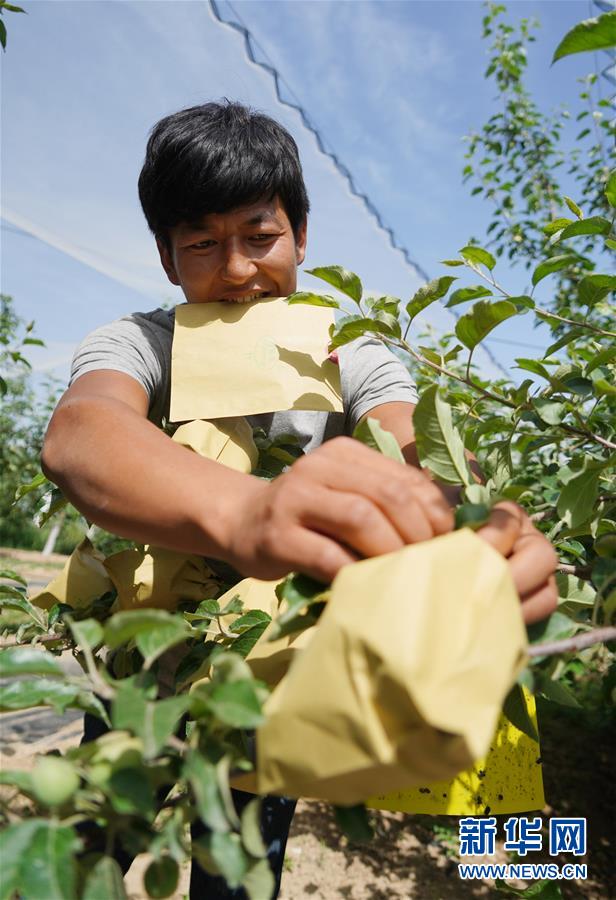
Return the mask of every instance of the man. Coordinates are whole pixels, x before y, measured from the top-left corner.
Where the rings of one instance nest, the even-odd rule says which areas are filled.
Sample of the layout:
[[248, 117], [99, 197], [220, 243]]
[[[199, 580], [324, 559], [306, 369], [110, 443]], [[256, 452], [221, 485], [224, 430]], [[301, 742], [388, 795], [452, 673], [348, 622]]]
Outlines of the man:
[[[453, 514], [440, 489], [418, 469], [411, 418], [417, 393], [404, 366], [378, 341], [363, 338], [339, 350], [345, 414], [293, 411], [247, 417], [272, 435], [294, 431], [307, 454], [271, 484], [203, 458], [172, 441], [158, 426], [168, 416], [173, 312], [159, 310], [130, 316], [94, 332], [80, 346], [74, 360], [70, 386], [58, 405], [47, 432], [42, 459], [45, 473], [90, 520], [113, 533], [166, 548], [222, 559], [245, 575], [272, 580], [297, 570], [329, 583], [342, 566], [448, 532], [453, 528]], [[309, 205], [295, 142], [279, 124], [240, 105], [210, 103], [168, 116], [153, 128], [139, 182], [140, 200], [170, 282], [180, 286], [188, 303], [253, 302], [259, 298], [287, 296], [296, 289], [297, 267], [305, 257]], [[554, 552], [517, 505], [503, 503], [480, 534], [508, 558], [527, 622], [543, 618], [555, 606]], [[395, 435], [409, 465], [403, 466], [349, 438], [357, 422], [369, 414]], [[268, 808], [277, 852], [270, 855], [279, 880], [292, 805], [272, 800]], [[190, 896], [234, 896], [201, 872], [199, 884], [193, 880]]]

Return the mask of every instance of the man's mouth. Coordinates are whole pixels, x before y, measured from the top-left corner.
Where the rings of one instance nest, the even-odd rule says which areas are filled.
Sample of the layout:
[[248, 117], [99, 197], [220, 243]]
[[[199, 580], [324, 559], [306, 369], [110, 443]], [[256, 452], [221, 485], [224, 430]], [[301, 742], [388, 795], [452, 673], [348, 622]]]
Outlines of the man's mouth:
[[262, 298], [269, 296], [269, 292], [265, 291], [260, 292], [255, 292], [248, 294], [225, 297], [223, 302], [245, 303], [249, 303]]

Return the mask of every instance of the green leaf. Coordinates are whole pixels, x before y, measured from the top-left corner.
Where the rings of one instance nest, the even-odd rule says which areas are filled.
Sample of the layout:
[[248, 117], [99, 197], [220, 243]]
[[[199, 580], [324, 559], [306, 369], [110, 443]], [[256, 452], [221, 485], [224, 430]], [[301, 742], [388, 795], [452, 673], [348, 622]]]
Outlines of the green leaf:
[[616, 289], [616, 276], [612, 276], [603, 274], [592, 274], [584, 277], [580, 282], [578, 286], [579, 297], [581, 302], [586, 305], [591, 306], [605, 298], [608, 294]]
[[604, 244], [605, 242], [605, 246], [609, 248], [609, 249], [616, 250], [616, 240], [614, 240], [610, 238], [606, 238]]
[[493, 270], [496, 264], [496, 260], [492, 254], [480, 247], [472, 245], [467, 245], [459, 251], [466, 261], [475, 264], [481, 264], [486, 266], [490, 271]]
[[318, 267], [306, 271], [310, 274], [325, 281], [348, 296], [359, 304], [362, 297], [362, 283], [357, 275], [342, 267], [337, 265], [332, 266]]
[[595, 393], [604, 396], [616, 396], [616, 386], [603, 378], [595, 378], [594, 383]]
[[93, 649], [101, 645], [104, 637], [103, 629], [100, 623], [96, 619], [90, 618], [76, 622], [66, 615], [66, 620], [69, 626], [77, 644], [82, 647], [86, 647]]
[[61, 676], [64, 674], [57, 658], [47, 651], [26, 647], [8, 647], [0, 651], [0, 677], [10, 677], [24, 674], [47, 675], [57, 675]]
[[[7, 34], [6, 27], [0, 19], [0, 44], [4, 50], [6, 50]], [[5, 383], [3, 379], [3, 382], [6, 386], [6, 381]], [[5, 391], [2, 392], [5, 393]]]
[[269, 624], [264, 621], [262, 624], [256, 625], [246, 630], [232, 644], [233, 652], [238, 654], [245, 659], [263, 635]]
[[261, 610], [255, 609], [247, 612], [234, 621], [229, 629], [235, 633], [240, 634], [252, 628], [256, 625], [262, 625], [267, 626], [271, 620], [271, 616], [267, 613]]
[[275, 889], [275, 878], [269, 864], [268, 859], [260, 859], [248, 869], [242, 880], [242, 885], [248, 897], [248, 900], [262, 900], [273, 896]]
[[192, 786], [198, 813], [203, 822], [214, 831], [224, 832], [229, 830], [230, 825], [228, 819], [223, 798], [220, 792], [217, 778], [216, 767], [205, 759], [201, 753], [192, 750], [187, 753], [182, 773]]
[[577, 257], [570, 254], [563, 254], [551, 258], [539, 264], [535, 269], [532, 276], [532, 284], [535, 286], [546, 277], [551, 274], [577, 262]]
[[240, 836], [235, 833], [214, 831], [210, 834], [206, 834], [193, 842], [193, 848], [196, 852], [197, 858], [207, 868], [212, 867], [223, 875], [229, 887], [233, 889], [239, 887], [248, 872], [250, 864], [250, 859], [242, 847]]
[[464, 260], [456, 259], [444, 259], [446, 260], [441, 260], [440, 263], [449, 267], [456, 267], [465, 265]]
[[241, 817], [241, 832], [242, 842], [247, 852], [252, 856], [258, 858], [262, 858], [266, 857], [267, 849], [261, 833], [260, 821], [261, 823], [262, 797], [256, 797], [249, 802], [242, 812]]
[[584, 216], [582, 211], [576, 202], [571, 198], [565, 195], [563, 198], [566, 204], [571, 211], [575, 214], [577, 218], [581, 220]]
[[562, 612], [557, 610], [551, 614], [548, 618], [528, 626], [527, 630], [528, 634], [529, 642], [535, 645], [543, 643], [550, 642], [573, 636], [578, 629], [578, 624], [568, 616]]
[[565, 684], [553, 679], [545, 673], [541, 672], [537, 672], [536, 690], [535, 692], [550, 701], [566, 707], [580, 708], [580, 704], [570, 690]]
[[131, 815], [136, 814], [150, 819], [155, 813], [155, 800], [153, 787], [148, 778], [147, 770], [141, 767], [133, 766], [126, 766], [113, 770], [109, 783], [111, 803], [115, 811], [121, 815]]
[[587, 468], [578, 475], [570, 480], [562, 489], [557, 504], [557, 513], [569, 528], [575, 528], [587, 521], [593, 512], [598, 494], [598, 489], [600, 469], [596, 468]]
[[35, 624], [42, 630], [46, 630], [44, 613], [27, 600], [20, 591], [10, 586], [2, 585], [0, 588], [0, 609], [14, 609], [26, 613]]
[[475, 304], [470, 312], [461, 317], [456, 324], [455, 331], [456, 335], [469, 350], [473, 350], [497, 325], [509, 318], [518, 314], [515, 305], [507, 300], [500, 300], [495, 302], [485, 301], [480, 301]]
[[531, 401], [533, 407], [543, 421], [551, 425], [556, 425], [560, 423], [566, 414], [567, 408], [565, 403], [555, 401], [548, 399], [536, 398]]
[[516, 358], [517, 368], [532, 372], [544, 378], [551, 383], [552, 377], [547, 368], [538, 361], [533, 359], [521, 358]]
[[24, 587], [27, 587], [27, 583], [25, 579], [18, 573], [13, 570], [9, 569], [2, 569], [0, 572], [0, 579], [6, 579], [14, 581], [20, 584]]
[[452, 293], [446, 305], [447, 309], [464, 302], [482, 297], [493, 296], [489, 288], [482, 285], [476, 285], [465, 288], [458, 289]]
[[543, 228], [544, 233], [547, 235], [552, 235], [560, 231], [568, 225], [572, 223], [573, 219], [565, 218], [560, 217], [550, 222], [545, 226]]
[[480, 503], [463, 503], [455, 509], [455, 529], [466, 527], [476, 530], [484, 525], [488, 521], [490, 514], [490, 509], [486, 504]]
[[275, 592], [279, 600], [286, 602], [286, 609], [282, 610], [275, 621], [275, 625], [281, 625], [297, 615], [301, 610], [318, 601], [322, 598], [327, 587], [309, 576], [300, 573], [290, 575], [280, 584], [276, 586]]
[[108, 856], [102, 856], [89, 873], [85, 885], [82, 900], [121, 900], [126, 900], [127, 896], [125, 889], [122, 870], [116, 860]]
[[558, 573], [555, 575], [559, 594], [559, 608], [567, 604], [578, 607], [593, 607], [595, 600], [596, 592], [590, 583], [573, 575]]
[[614, 169], [610, 172], [605, 189], [605, 196], [610, 206], [614, 208], [616, 207], [616, 169]]
[[42, 473], [38, 473], [30, 482], [19, 485], [15, 493], [14, 503], [18, 502], [23, 497], [45, 484], [48, 483], [46, 478]]
[[572, 341], [577, 339], [586, 333], [585, 328], [573, 328], [552, 344], [547, 348], [544, 354], [544, 359], [548, 358], [554, 353], [561, 349]]
[[324, 295], [307, 292], [296, 292], [287, 297], [286, 301], [289, 305], [300, 304], [310, 305], [323, 307], [340, 308], [340, 304], [336, 299], [329, 295]]
[[353, 433], [353, 437], [375, 450], [392, 459], [404, 464], [405, 461], [397, 441], [393, 435], [382, 428], [378, 420], [371, 418], [366, 418], [355, 429]]
[[7, 826], [0, 833], [0, 858], [2, 862], [2, 900], [7, 900], [16, 894], [34, 900], [72, 900], [76, 895], [76, 879], [75, 856], [80, 844], [73, 829], [51, 821], [34, 818]]
[[23, 770], [0, 770], [0, 785], [13, 786], [23, 793], [32, 794], [33, 792], [32, 778], [31, 773]]
[[[213, 641], [207, 641], [204, 643], [199, 643], [192, 647], [185, 657], [184, 656], [179, 664], [175, 674], [175, 681], [176, 685], [180, 685], [201, 669], [209, 660], [212, 653], [219, 645]], [[235, 644], [239, 643], [236, 640]]]
[[608, 220], [600, 216], [593, 216], [573, 223], [565, 227], [560, 234], [559, 240], [562, 240], [579, 235], [608, 234], [611, 226]]
[[190, 632], [189, 627], [176, 616], [163, 610], [151, 609], [141, 609], [116, 613], [105, 624], [104, 634], [105, 642], [110, 649], [114, 649], [139, 635], [143, 635], [168, 625], [174, 626], [178, 622], [187, 636]]
[[528, 736], [534, 741], [538, 742], [539, 738], [533, 722], [529, 715], [524, 694], [520, 685], [516, 683], [511, 689], [505, 700], [503, 708], [503, 712], [506, 718], [520, 731]]
[[37, 527], [41, 528], [57, 513], [68, 506], [68, 501], [60, 489], [54, 488], [49, 495], [45, 495], [50, 497], [49, 506], [45, 512], [36, 513], [35, 521]]
[[144, 668], [148, 669], [157, 658], [168, 649], [184, 641], [190, 632], [184, 620], [175, 617], [171, 621], [144, 632], [137, 634], [135, 640], [138, 648], [144, 658]]
[[76, 700], [79, 694], [79, 688], [75, 685], [43, 678], [21, 679], [0, 686], [0, 710], [4, 711], [30, 708], [38, 706], [50, 706], [61, 713]]
[[336, 821], [342, 832], [348, 837], [350, 841], [357, 843], [370, 841], [373, 837], [373, 829], [371, 825], [367, 809], [362, 803], [354, 806], [335, 806], [334, 809]]
[[422, 466], [426, 467], [441, 481], [451, 484], [461, 484], [468, 486], [474, 482], [465, 454], [462, 439], [452, 423], [450, 407], [439, 396], [437, 385], [433, 385], [424, 391], [415, 409], [413, 419], [416, 435], [417, 450]]
[[454, 276], [442, 276], [432, 280], [418, 289], [407, 305], [406, 310], [411, 322], [417, 315], [432, 303], [442, 298], [446, 294], [454, 280], [458, 279]]
[[154, 758], [178, 727], [181, 718], [188, 708], [191, 701], [189, 695], [181, 695], [157, 701], [148, 700], [144, 691], [131, 681], [122, 681], [117, 683], [117, 691], [112, 703], [112, 722], [115, 729], [130, 731], [142, 739], [145, 758]]
[[233, 728], [256, 728], [263, 723], [264, 719], [259, 698], [253, 683], [249, 681], [239, 681], [232, 683], [225, 683], [214, 686], [207, 702], [208, 706], [219, 721]]
[[384, 323], [378, 320], [366, 317], [355, 317], [350, 318], [334, 329], [329, 346], [330, 351], [346, 344], [367, 333], [381, 333], [392, 337], [396, 336], [392, 329]]
[[552, 63], [566, 56], [577, 53], [609, 48], [616, 45], [616, 11], [610, 11], [598, 17], [585, 20], [579, 23], [566, 34], [559, 44], [554, 53]]

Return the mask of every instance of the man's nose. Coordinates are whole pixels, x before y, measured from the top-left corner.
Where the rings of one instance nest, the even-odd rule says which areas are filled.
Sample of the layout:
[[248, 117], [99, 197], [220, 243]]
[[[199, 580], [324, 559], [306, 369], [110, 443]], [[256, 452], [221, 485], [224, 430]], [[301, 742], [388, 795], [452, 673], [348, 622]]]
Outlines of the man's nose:
[[244, 283], [257, 272], [257, 266], [255, 262], [238, 241], [229, 241], [224, 246], [224, 253], [222, 263], [221, 276], [223, 280], [235, 283]]

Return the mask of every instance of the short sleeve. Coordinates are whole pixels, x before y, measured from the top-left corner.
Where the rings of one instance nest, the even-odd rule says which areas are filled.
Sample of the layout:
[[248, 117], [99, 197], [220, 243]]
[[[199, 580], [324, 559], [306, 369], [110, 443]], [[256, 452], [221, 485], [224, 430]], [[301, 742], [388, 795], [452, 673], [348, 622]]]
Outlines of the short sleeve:
[[153, 322], [144, 315], [135, 314], [118, 320], [93, 331], [81, 342], [74, 355], [71, 368], [70, 385], [85, 373], [106, 369], [122, 372], [137, 380], [144, 388], [149, 398], [150, 406], [149, 418], [157, 422], [167, 413], [170, 376], [170, 363], [172, 336], [172, 326], [165, 328]]
[[346, 432], [351, 433], [362, 416], [380, 404], [399, 401], [416, 404], [418, 399], [415, 382], [403, 364], [382, 342], [372, 338], [360, 338], [338, 349], [340, 363], [342, 392], [346, 416]]

